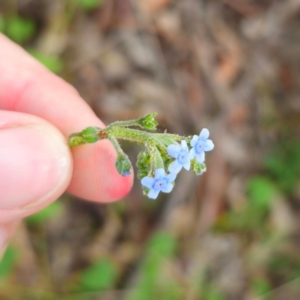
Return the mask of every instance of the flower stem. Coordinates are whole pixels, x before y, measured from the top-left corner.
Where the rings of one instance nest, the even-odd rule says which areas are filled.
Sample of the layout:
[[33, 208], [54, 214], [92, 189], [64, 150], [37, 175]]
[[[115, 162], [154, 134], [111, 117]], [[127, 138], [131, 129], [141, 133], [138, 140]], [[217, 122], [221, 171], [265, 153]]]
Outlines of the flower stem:
[[171, 138], [179, 141], [186, 138], [175, 134], [162, 133], [164, 134], [156, 133], [151, 133], [134, 129], [125, 128], [117, 127], [108, 127], [106, 130], [108, 134], [113, 136], [117, 139], [122, 139], [132, 141], [146, 145], [153, 145], [161, 144], [160, 140], [164, 138]]

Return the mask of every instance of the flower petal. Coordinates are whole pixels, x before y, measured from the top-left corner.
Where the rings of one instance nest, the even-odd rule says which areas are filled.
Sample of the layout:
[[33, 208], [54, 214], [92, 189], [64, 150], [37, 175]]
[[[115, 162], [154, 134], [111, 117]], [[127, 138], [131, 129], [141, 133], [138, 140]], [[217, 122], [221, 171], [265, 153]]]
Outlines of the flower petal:
[[177, 157], [181, 149], [181, 147], [173, 144], [171, 145], [169, 145], [167, 149], [167, 151], [169, 155], [170, 156], [174, 158], [178, 158]]
[[181, 147], [184, 149], [189, 148], [187, 146], [187, 142], [184, 140], [182, 140], [181, 143]]
[[190, 144], [193, 148], [197, 142], [199, 138], [199, 136], [194, 135], [191, 141], [190, 140]]
[[155, 179], [159, 179], [165, 177], [165, 170], [162, 168], [160, 168], [156, 170], [155, 173]]
[[212, 151], [210, 150], [214, 149], [214, 144], [211, 140], [207, 139], [209, 140], [206, 140], [205, 144], [203, 148], [204, 148], [204, 151]]
[[171, 173], [167, 175], [166, 178], [168, 181], [169, 182], [173, 182], [175, 179], [177, 174], [175, 173]]
[[169, 184], [163, 186], [161, 189], [162, 192], [167, 193], [171, 192], [172, 188], [173, 190], [173, 185], [171, 183], [167, 183]]
[[191, 163], [189, 159], [183, 166], [186, 170], [190, 170], [190, 167]]
[[152, 199], [156, 199], [160, 191], [159, 190], [151, 189], [147, 195], [148, 197]]
[[196, 159], [198, 163], [201, 163], [205, 161], [205, 152], [202, 152], [196, 156]]
[[182, 168], [182, 165], [177, 161], [179, 160], [177, 160], [173, 161], [169, 166], [168, 169], [170, 173], [175, 173], [175, 174], [179, 173]]
[[194, 148], [192, 148], [189, 153], [189, 158], [192, 159], [196, 156], [196, 154]]
[[154, 178], [146, 176], [147, 177], [143, 177], [141, 181], [142, 185], [146, 187], [151, 189], [154, 182]]
[[199, 138], [202, 140], [206, 140], [209, 136], [209, 130], [205, 128], [203, 128], [200, 133]]

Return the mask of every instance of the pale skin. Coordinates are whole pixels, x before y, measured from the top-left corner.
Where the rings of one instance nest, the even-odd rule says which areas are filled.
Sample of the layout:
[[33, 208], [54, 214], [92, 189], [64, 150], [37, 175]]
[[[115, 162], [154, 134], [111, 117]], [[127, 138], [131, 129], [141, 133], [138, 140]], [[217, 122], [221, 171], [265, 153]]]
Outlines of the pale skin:
[[39, 211], [54, 201], [65, 191], [84, 199], [99, 202], [111, 202], [121, 199], [130, 191], [133, 180], [132, 174], [125, 177], [120, 176], [114, 167], [116, 152], [108, 141], [104, 140], [92, 145], [84, 145], [70, 150], [65, 140], [71, 133], [80, 131], [86, 127], [93, 126], [104, 127], [104, 125], [73, 87], [57, 76], [53, 74], [18, 46], [0, 33], [0, 260], [12, 235], [20, 221], [25, 217]]

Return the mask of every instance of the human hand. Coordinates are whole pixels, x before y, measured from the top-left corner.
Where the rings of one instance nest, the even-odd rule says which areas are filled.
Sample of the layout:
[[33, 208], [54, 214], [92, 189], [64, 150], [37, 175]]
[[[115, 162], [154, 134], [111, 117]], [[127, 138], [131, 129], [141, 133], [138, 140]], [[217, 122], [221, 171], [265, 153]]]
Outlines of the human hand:
[[107, 140], [102, 141], [91, 146], [85, 145], [69, 150], [66, 141], [67, 136], [88, 126], [105, 127], [87, 104], [80, 97], [74, 88], [60, 78], [50, 72], [21, 48], [0, 33], [0, 259], [14, 230], [21, 219], [42, 209], [58, 198], [65, 190], [81, 198], [98, 202], [112, 202], [125, 196], [129, 191], [132, 185], [132, 175], [124, 177], [119, 175], [114, 166], [116, 155], [114, 148]]

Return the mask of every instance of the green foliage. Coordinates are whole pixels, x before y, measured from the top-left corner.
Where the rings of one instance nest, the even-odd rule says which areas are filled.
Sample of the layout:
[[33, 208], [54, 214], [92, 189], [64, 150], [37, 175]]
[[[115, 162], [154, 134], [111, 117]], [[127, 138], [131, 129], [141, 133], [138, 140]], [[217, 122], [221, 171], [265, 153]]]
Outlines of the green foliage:
[[282, 282], [288, 282], [296, 279], [300, 277], [300, 260], [298, 257], [290, 255], [291, 254], [285, 254], [281, 253], [283, 254], [278, 254], [271, 256], [268, 265], [269, 269], [275, 278], [279, 279]]
[[221, 293], [214, 289], [210, 289], [205, 295], [203, 298], [203, 300], [226, 300], [226, 299]]
[[147, 246], [146, 252], [146, 256], [142, 264], [140, 278], [133, 293], [132, 292], [126, 300], [149, 300], [159, 296], [162, 299], [178, 300], [183, 299], [182, 294], [182, 290], [172, 277], [167, 279], [162, 276], [165, 265], [163, 264], [171, 260], [177, 250], [177, 241], [173, 236], [166, 232], [157, 232], [150, 240]]
[[247, 184], [248, 194], [250, 203], [248, 204], [258, 208], [256, 209], [261, 209], [265, 211], [267, 211], [270, 207], [272, 200], [276, 194], [277, 193], [276, 189], [274, 185], [270, 180], [265, 177], [259, 176], [257, 176], [250, 179]]
[[[265, 214], [260, 210], [258, 210], [254, 207], [248, 206], [244, 206], [241, 210], [231, 211], [221, 216], [217, 221], [215, 225], [215, 229], [219, 231], [224, 232], [236, 231], [244, 233], [250, 233], [254, 232], [258, 226], [266, 225], [264, 224], [265, 218]], [[263, 228], [262, 227], [260, 233], [261, 233]]]
[[5, 277], [11, 274], [12, 274], [16, 261], [18, 257], [18, 253], [16, 249], [12, 247], [8, 247], [0, 263], [0, 278], [3, 277]]
[[126, 208], [126, 206], [125, 201], [118, 201], [113, 203], [112, 204], [111, 202], [110, 207], [114, 213], [120, 217], [122, 217], [124, 215]]
[[[255, 295], [259, 297], [271, 292], [273, 288], [269, 281], [267, 279], [263, 278], [256, 277], [258, 278], [254, 278], [251, 284], [251, 288], [255, 294]], [[266, 300], [265, 295], [264, 298]]]
[[199, 299], [206, 300], [224, 300], [228, 299], [223, 294], [218, 287], [207, 274], [202, 274], [199, 279], [196, 286], [195, 285], [196, 290], [200, 296]]
[[159, 232], [154, 235], [153, 235], [148, 244], [147, 249], [147, 253], [155, 253], [164, 258], [169, 258], [174, 255], [177, 247], [177, 242], [175, 238], [173, 236], [166, 232]]
[[270, 180], [265, 177], [259, 176], [250, 178], [247, 184], [248, 202], [243, 205], [237, 209], [228, 212], [221, 216], [218, 220], [216, 224], [215, 228], [222, 231], [240, 231], [244, 233], [252, 233], [257, 232], [257, 228], [260, 228], [259, 234], [268, 230], [268, 222], [266, 222], [272, 201], [277, 192], [277, 190], [275, 186]]
[[76, 2], [82, 9], [87, 10], [91, 10], [96, 8], [100, 6], [104, 3], [104, 0], [75, 0]]
[[62, 71], [63, 67], [64, 64], [62, 59], [56, 56], [46, 55], [40, 52], [31, 49], [27, 51], [38, 60], [46, 67], [51, 71], [55, 73], [59, 73]]
[[5, 25], [5, 21], [3, 16], [0, 14], [0, 32], [4, 32]]
[[20, 17], [21, 16], [14, 16], [12, 17], [7, 19], [5, 25], [6, 33], [11, 39], [20, 44], [32, 38], [36, 30], [36, 26], [33, 20]]
[[270, 174], [272, 178], [276, 183], [281, 190], [286, 193], [292, 193], [298, 182], [300, 178], [300, 142], [298, 141], [290, 140], [276, 147], [265, 159], [264, 164], [267, 170]]
[[117, 280], [119, 272], [115, 264], [111, 259], [107, 258], [102, 258], [96, 262], [85, 270], [81, 272], [80, 277], [80, 290], [85, 291], [99, 291], [111, 288], [113, 287]]
[[26, 218], [26, 222], [31, 225], [39, 225], [44, 223], [56, 217], [62, 213], [64, 208], [64, 207], [63, 203], [59, 201], [56, 201], [54, 202], [42, 210]]

